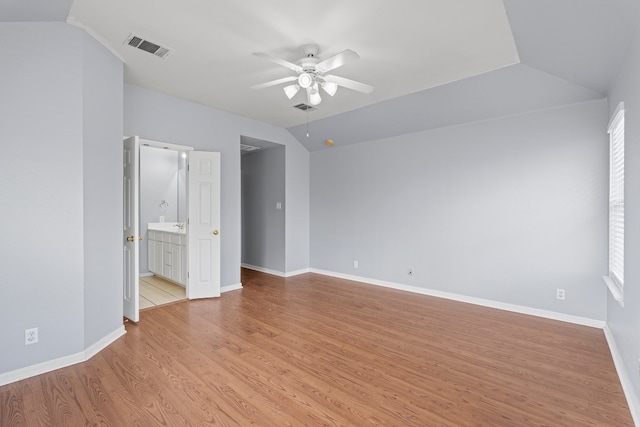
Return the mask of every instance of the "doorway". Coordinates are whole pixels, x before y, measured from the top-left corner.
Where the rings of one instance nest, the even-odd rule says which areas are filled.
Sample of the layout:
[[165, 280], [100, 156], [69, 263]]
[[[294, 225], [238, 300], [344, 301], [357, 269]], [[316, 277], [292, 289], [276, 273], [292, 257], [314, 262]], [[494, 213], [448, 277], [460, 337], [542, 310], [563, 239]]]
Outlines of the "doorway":
[[[186, 151], [154, 146], [144, 142], [140, 147], [140, 178], [139, 189], [140, 210], [139, 215], [141, 241], [139, 263], [139, 296], [141, 309], [186, 299], [186, 276], [181, 270], [185, 269], [188, 262], [184, 248], [185, 240], [180, 238], [186, 233], [185, 224], [187, 219], [186, 180]], [[168, 238], [177, 237], [177, 244], [182, 240], [183, 246], [163, 241], [163, 233], [173, 233]], [[164, 258], [173, 265], [166, 266], [164, 261], [156, 262], [157, 252], [163, 252]], [[162, 246], [168, 244], [165, 252]], [[177, 252], [173, 257], [171, 252]]]
[[[162, 271], [162, 275], [174, 281], [182, 281], [185, 285], [187, 299], [220, 297], [220, 153], [196, 151], [189, 147], [140, 139], [136, 136], [124, 139], [124, 166], [123, 193], [124, 201], [123, 232], [124, 236], [123, 255], [124, 270], [123, 287], [123, 315], [135, 323], [139, 320], [141, 247], [147, 248], [147, 268], [152, 272]], [[140, 224], [140, 156], [142, 147], [151, 147], [186, 152], [186, 184], [181, 192], [186, 199], [186, 214], [182, 223], [167, 223], [164, 215], [157, 215], [158, 220], [163, 216], [164, 222]], [[155, 207], [156, 213], [167, 213], [171, 205], [165, 197]], [[182, 232], [177, 232], [173, 227], [180, 224]], [[147, 239], [143, 242], [142, 230], [146, 230]], [[179, 210], [176, 205], [176, 218]]]
[[285, 146], [271, 142], [242, 136], [241, 141], [241, 262], [243, 267], [278, 275], [285, 275], [285, 214], [286, 210], [285, 189]]

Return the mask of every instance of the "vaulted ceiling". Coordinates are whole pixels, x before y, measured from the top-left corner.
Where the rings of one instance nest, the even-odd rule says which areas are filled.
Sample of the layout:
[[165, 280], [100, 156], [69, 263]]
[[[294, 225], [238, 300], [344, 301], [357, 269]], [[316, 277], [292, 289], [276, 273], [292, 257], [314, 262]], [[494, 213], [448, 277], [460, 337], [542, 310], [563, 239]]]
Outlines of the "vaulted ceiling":
[[[4, 0], [0, 6], [1, 21], [65, 21], [83, 28], [125, 62], [125, 81], [134, 84], [288, 129], [311, 151], [327, 148], [322, 142], [329, 138], [342, 145], [543, 108], [605, 97], [638, 20], [638, 2], [634, 0], [390, 0], [271, 0], [209, 1], [199, 0], [163, 1], [153, 0]], [[315, 111], [303, 112], [291, 106], [308, 101], [301, 91], [289, 101], [279, 85], [255, 91], [250, 86], [291, 75], [295, 72], [251, 54], [259, 51], [294, 63], [304, 56], [302, 45], [318, 44], [320, 60], [350, 48], [360, 54], [360, 59], [335, 69], [331, 73], [375, 86], [369, 95], [341, 87], [333, 98], [323, 93], [322, 102]], [[171, 53], [163, 59], [123, 43], [131, 33], [171, 49]]]

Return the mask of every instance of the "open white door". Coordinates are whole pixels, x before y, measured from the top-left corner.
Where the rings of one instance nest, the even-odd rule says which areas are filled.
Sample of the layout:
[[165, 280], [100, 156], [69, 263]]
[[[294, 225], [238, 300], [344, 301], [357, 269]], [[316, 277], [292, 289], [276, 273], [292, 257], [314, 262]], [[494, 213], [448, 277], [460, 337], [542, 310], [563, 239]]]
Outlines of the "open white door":
[[124, 142], [124, 170], [123, 189], [124, 193], [123, 238], [124, 275], [123, 282], [123, 316], [134, 322], [139, 322], [139, 208], [138, 204], [139, 180], [139, 142], [137, 137], [127, 138]]
[[188, 203], [188, 269], [189, 273], [187, 291], [188, 299], [215, 297], [220, 296], [220, 153], [189, 151], [188, 156]]

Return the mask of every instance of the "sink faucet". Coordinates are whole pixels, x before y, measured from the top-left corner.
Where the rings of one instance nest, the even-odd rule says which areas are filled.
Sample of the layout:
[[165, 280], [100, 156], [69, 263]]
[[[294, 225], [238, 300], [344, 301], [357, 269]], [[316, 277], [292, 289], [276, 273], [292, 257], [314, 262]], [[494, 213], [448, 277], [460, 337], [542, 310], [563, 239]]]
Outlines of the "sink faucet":
[[181, 230], [183, 230], [185, 225], [184, 223], [178, 223], [176, 224], [173, 225], [177, 227]]

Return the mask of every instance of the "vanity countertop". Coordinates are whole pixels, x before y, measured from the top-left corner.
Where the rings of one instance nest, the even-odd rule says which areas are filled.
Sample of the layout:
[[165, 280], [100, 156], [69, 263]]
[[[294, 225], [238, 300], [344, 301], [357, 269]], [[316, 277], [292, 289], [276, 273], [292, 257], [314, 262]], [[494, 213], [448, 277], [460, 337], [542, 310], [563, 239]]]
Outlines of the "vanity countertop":
[[186, 234], [186, 228], [184, 223], [172, 222], [164, 222], [162, 223], [148, 223], [148, 230], [161, 231], [165, 232], [169, 232], [177, 234]]

